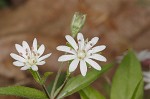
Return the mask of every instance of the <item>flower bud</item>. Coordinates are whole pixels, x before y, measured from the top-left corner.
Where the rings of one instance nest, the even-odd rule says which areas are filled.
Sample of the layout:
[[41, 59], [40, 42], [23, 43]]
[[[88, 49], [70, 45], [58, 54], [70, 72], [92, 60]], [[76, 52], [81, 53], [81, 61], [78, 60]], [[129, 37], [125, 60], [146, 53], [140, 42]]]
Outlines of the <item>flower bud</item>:
[[71, 28], [72, 36], [75, 37], [80, 30], [81, 30], [84, 25], [86, 18], [86, 14], [83, 14], [79, 12], [75, 12], [75, 13], [72, 19]]

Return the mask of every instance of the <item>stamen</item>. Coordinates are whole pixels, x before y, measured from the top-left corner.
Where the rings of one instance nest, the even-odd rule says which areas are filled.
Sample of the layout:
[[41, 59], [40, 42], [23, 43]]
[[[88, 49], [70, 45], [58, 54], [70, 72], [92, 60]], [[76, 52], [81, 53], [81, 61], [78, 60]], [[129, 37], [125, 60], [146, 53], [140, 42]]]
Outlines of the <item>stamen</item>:
[[23, 55], [21, 52], [18, 54], [22, 56]]

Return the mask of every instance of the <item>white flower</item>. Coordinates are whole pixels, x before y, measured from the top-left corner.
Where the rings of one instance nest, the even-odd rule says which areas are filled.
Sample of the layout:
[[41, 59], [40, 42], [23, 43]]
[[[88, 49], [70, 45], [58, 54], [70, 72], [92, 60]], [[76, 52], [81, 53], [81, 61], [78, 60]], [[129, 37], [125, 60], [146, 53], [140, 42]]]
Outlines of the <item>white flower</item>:
[[70, 35], [66, 35], [65, 37], [66, 39], [72, 47], [65, 46], [61, 45], [63, 46], [59, 46], [58, 45], [57, 50], [62, 51], [69, 53], [68, 55], [63, 55], [59, 57], [58, 61], [68, 61], [72, 60], [72, 62], [70, 64], [69, 68], [69, 72], [73, 72], [77, 67], [79, 63], [80, 65], [80, 70], [82, 75], [85, 76], [87, 72], [87, 64], [91, 65], [91, 66], [97, 70], [101, 70], [101, 66], [99, 64], [92, 60], [92, 59], [100, 61], [104, 61], [105, 63], [106, 59], [104, 56], [103, 56], [97, 53], [105, 49], [107, 47], [104, 45], [93, 47], [98, 41], [100, 39], [97, 37], [92, 38], [91, 41], [87, 42], [85, 41], [83, 36], [82, 33], [78, 33], [77, 37], [78, 45], [75, 41]]
[[143, 72], [144, 78], [145, 83], [146, 81], [146, 84], [144, 88], [146, 90], [150, 89], [150, 71], [146, 72]]
[[18, 51], [19, 55], [12, 53], [11, 52], [10, 56], [17, 61], [13, 62], [14, 65], [19, 67], [23, 67], [20, 69], [23, 70], [31, 69], [35, 71], [39, 70], [38, 69], [37, 65], [44, 65], [45, 63], [45, 61], [43, 61], [51, 55], [51, 53], [48, 54], [43, 56], [41, 55], [43, 54], [45, 50], [45, 46], [42, 44], [38, 49], [37, 41], [36, 37], [33, 41], [33, 46], [32, 44], [31, 50], [27, 42], [25, 41], [22, 42], [22, 46], [18, 44], [15, 44], [16, 50]]

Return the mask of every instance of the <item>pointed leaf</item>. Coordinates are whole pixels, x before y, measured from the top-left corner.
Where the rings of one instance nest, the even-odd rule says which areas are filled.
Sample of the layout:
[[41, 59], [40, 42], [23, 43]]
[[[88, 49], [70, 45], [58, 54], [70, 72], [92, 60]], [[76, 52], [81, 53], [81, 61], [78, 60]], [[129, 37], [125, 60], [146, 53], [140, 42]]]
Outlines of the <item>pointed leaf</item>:
[[9, 95], [22, 97], [32, 99], [48, 99], [44, 93], [39, 90], [32, 88], [21, 86], [11, 86], [7, 87], [1, 87], [0, 90], [0, 95]]
[[[140, 64], [135, 55], [133, 51], [129, 51], [127, 55], [124, 58], [117, 70], [114, 76], [111, 90], [111, 99], [143, 99], [138, 97], [140, 97], [142, 93], [138, 93], [143, 91], [142, 85], [141, 85], [143, 82], [142, 77], [142, 73]], [[135, 97], [137, 98], [132, 98]], [[139, 91], [136, 91], [137, 90]], [[137, 96], [134, 96], [135, 95]]]
[[114, 64], [109, 64], [104, 66], [103, 66], [101, 71], [94, 70], [94, 69], [88, 72], [86, 76], [84, 77], [81, 75], [79, 75], [70, 79], [69, 79], [64, 88], [61, 92], [58, 97], [58, 99], [65, 97], [74, 93], [86, 87], [96, 80], [97, 78], [105, 72], [109, 70], [113, 65]]
[[101, 92], [99, 92], [93, 88], [89, 86], [90, 87], [87, 87], [83, 89], [80, 91], [79, 92], [81, 99], [107, 99], [101, 94], [99, 93]]

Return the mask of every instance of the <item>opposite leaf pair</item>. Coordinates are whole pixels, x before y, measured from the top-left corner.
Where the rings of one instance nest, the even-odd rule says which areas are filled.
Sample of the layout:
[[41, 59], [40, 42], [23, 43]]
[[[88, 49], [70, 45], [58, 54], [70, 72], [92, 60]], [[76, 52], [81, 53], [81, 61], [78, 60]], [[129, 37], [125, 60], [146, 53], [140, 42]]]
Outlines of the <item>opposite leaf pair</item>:
[[[72, 61], [69, 66], [69, 72], [73, 72], [77, 67], [79, 63], [80, 65], [80, 70], [82, 75], [85, 76], [87, 72], [87, 69], [88, 65], [92, 66], [93, 68], [97, 70], [101, 70], [101, 68], [99, 64], [92, 60], [93, 59], [100, 61], [106, 61], [106, 58], [98, 53], [99, 52], [105, 49], [107, 47], [104, 45], [93, 47], [98, 41], [100, 39], [97, 37], [92, 38], [90, 41], [85, 41], [82, 33], [78, 33], [77, 37], [78, 45], [71, 35], [66, 35], [65, 37], [70, 46], [59, 46], [58, 45], [57, 50], [62, 51], [69, 53], [69, 55], [63, 55], [59, 57], [58, 61], [64, 62], [65, 61]], [[22, 67], [21, 68], [21, 70], [24, 70], [31, 69], [35, 71], [39, 70], [38, 69], [37, 65], [44, 65], [45, 63], [45, 59], [49, 57], [52, 54], [50, 53], [43, 56], [41, 55], [43, 54], [45, 50], [45, 46], [42, 44], [39, 48], [38, 46], [36, 37], [33, 41], [33, 43], [31, 49], [26, 41], [24, 41], [22, 42], [22, 46], [18, 44], [15, 45], [17, 52], [18, 50], [19, 55], [12, 53], [10, 54], [12, 58], [14, 58], [16, 61], [12, 63], [16, 66]]]

